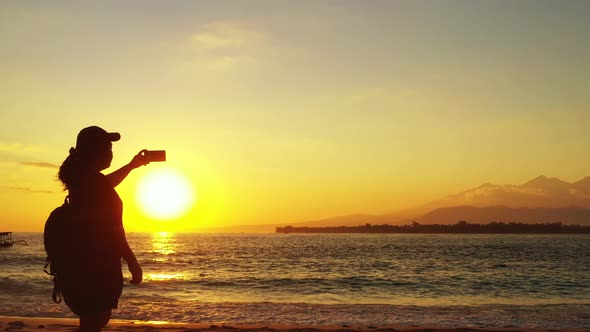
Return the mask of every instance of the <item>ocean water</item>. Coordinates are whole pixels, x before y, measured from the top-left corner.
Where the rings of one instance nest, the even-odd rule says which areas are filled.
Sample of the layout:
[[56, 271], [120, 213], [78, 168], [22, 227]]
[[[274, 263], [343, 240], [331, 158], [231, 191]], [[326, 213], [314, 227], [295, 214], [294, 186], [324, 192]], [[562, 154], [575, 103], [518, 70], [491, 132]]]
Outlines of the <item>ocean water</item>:
[[[486, 327], [590, 328], [590, 235], [521, 235], [305, 234], [234, 234], [178, 234], [164, 233], [146, 234], [132, 233], [127, 237], [144, 270], [144, 282], [139, 285], [126, 284], [114, 318], [184, 322], [270, 324], [274, 323], [366, 326], [392, 324]], [[41, 233], [13, 233], [13, 239], [25, 239], [31, 245], [0, 248], [0, 315], [63, 317], [73, 317], [65, 305], [51, 303], [51, 278], [42, 271], [45, 258]], [[127, 281], [131, 277], [123, 263]]]

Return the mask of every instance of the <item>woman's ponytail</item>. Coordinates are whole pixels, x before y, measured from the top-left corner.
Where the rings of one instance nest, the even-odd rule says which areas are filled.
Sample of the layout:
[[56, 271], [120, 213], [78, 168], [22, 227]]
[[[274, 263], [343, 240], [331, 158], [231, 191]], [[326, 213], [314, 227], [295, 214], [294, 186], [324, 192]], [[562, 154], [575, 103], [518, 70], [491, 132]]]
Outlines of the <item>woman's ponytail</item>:
[[77, 168], [79, 161], [78, 151], [74, 147], [70, 148], [68, 157], [64, 161], [60, 167], [58, 174], [58, 178], [64, 186], [64, 190], [68, 190], [72, 183], [75, 176], [75, 172], [78, 171]]

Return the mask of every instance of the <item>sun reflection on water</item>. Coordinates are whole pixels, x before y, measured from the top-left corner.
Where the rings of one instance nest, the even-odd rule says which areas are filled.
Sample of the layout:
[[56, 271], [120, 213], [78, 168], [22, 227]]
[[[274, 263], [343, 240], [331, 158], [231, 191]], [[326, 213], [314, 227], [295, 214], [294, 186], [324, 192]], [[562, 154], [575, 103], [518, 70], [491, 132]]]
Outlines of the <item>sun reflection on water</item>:
[[[152, 261], [163, 263], [176, 260], [170, 256], [177, 254], [178, 246], [174, 233], [166, 232], [157, 232], [152, 234], [151, 247], [152, 245], [151, 252], [157, 255]], [[182, 273], [173, 273], [161, 268], [151, 273], [145, 274], [145, 279], [153, 281], [163, 281], [184, 279], [185, 275]]]
[[175, 280], [182, 279], [184, 278], [183, 274], [177, 273], [173, 274], [163, 273], [149, 273], [151, 274], [147, 274], [145, 279], [147, 280], [158, 281]]
[[132, 324], [135, 324], [139, 325], [143, 324], [156, 325], [181, 325], [184, 323], [179, 323], [166, 321], [152, 320], [144, 321], [140, 320], [138, 321], [133, 321]]
[[152, 248], [153, 252], [163, 255], [172, 255], [176, 253], [176, 241], [173, 233], [167, 232], [158, 232], [153, 234], [152, 239]]

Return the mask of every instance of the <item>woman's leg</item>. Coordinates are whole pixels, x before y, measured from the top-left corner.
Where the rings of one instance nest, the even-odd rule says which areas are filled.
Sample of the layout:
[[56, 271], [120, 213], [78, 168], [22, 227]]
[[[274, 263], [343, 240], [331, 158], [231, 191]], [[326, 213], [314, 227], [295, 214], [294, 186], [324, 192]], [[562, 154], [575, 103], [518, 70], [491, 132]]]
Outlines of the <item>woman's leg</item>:
[[80, 315], [80, 325], [79, 332], [99, 332], [105, 326], [106, 326], [110, 319], [111, 315], [111, 309], [106, 309], [105, 311], [93, 313], [88, 314]]

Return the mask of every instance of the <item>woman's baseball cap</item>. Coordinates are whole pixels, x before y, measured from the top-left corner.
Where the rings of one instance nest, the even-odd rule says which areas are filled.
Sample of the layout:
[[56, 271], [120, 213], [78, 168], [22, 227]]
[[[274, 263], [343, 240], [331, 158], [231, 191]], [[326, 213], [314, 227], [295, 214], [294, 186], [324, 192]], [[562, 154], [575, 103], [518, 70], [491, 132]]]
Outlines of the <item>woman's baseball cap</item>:
[[103, 129], [97, 126], [91, 126], [85, 128], [81, 130], [77, 136], [76, 146], [76, 150], [94, 150], [98, 147], [104, 146], [107, 142], [108, 143], [120, 140], [121, 136], [119, 133], [113, 132], [110, 133]]

